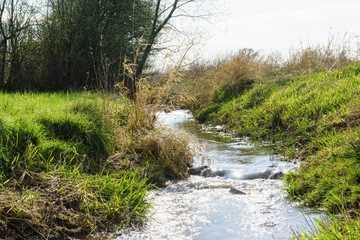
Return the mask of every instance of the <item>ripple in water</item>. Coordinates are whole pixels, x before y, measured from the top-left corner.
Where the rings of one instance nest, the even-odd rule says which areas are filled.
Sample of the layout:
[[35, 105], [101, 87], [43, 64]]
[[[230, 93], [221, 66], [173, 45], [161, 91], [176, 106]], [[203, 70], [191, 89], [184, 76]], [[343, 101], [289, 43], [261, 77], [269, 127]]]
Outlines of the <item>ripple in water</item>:
[[[283, 184], [281, 180], [260, 179], [248, 180], [242, 180], [242, 174], [256, 172], [264, 170], [274, 163], [268, 147], [253, 146], [246, 143], [223, 143], [215, 141], [210, 135], [205, 137], [188, 119], [192, 116], [184, 111], [174, 111], [160, 116], [168, 126], [177, 130], [184, 129], [203, 141], [208, 141], [209, 145], [206, 154], [212, 158], [213, 168], [226, 169], [227, 173], [225, 176], [208, 177], [194, 176], [184, 181], [170, 182], [166, 188], [152, 191], [149, 198], [153, 200], [153, 207], [148, 215], [151, 216], [143, 228], [122, 233], [115, 239], [120, 240], [156, 240], [160, 239], [179, 240], [213, 240], [224, 239], [249, 240], [259, 239], [263, 240], [272, 239], [291, 239], [293, 229], [307, 227], [302, 211], [311, 218], [320, 218], [317, 214], [311, 213], [309, 209], [299, 208], [296, 203], [290, 202], [285, 199], [285, 194], [282, 188]], [[295, 166], [276, 160], [276, 164], [281, 171], [287, 171]]]

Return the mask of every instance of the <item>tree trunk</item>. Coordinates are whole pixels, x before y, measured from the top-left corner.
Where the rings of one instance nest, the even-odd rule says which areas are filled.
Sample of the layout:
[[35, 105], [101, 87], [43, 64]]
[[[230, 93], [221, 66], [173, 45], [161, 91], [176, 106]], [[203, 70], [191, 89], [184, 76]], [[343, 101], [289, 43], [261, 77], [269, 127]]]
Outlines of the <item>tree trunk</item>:
[[0, 89], [3, 89], [5, 86], [5, 75], [6, 59], [7, 43], [6, 39], [1, 47], [2, 51], [1, 54], [0, 71]]
[[168, 14], [163, 21], [159, 23], [159, 19], [161, 16], [160, 10], [161, 0], [157, 0], [155, 15], [153, 20], [153, 24], [149, 38], [146, 44], [147, 44], [142, 56], [138, 64], [136, 69], [135, 76], [132, 83], [130, 84], [132, 88], [130, 88], [131, 93], [129, 94], [133, 97], [135, 96], [136, 90], [135, 86], [138, 79], [142, 77], [143, 71], [145, 67], [146, 62], [149, 57], [155, 43], [157, 37], [161, 31], [162, 31], [169, 21], [178, 7], [178, 4], [179, 0], [175, 0], [172, 4], [170, 12]]

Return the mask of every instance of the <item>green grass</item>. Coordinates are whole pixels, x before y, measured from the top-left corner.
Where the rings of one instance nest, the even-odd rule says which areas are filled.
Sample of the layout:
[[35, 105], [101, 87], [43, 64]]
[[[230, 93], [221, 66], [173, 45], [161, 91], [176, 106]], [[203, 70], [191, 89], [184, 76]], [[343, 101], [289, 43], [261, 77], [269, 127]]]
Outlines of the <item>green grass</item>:
[[[0, 98], [0, 181], [4, 194], [12, 194], [11, 200], [5, 197], [1, 199], [0, 231], [8, 231], [9, 235], [15, 230], [11, 229], [12, 221], [20, 222], [20, 233], [30, 231], [25, 223], [29, 221], [34, 229], [42, 227], [38, 232], [51, 236], [84, 234], [102, 225], [116, 221], [134, 221], [144, 214], [148, 205], [145, 200], [148, 185], [139, 170], [132, 172], [123, 171], [116, 173], [106, 170], [106, 158], [117, 150], [116, 139], [104, 116], [109, 113], [104, 107], [105, 98], [100, 98], [94, 94], [37, 94], [33, 93], [23, 94], [7, 94], [1, 93]], [[48, 205], [48, 214], [41, 203], [45, 200], [52, 200], [62, 208], [52, 205]], [[124, 105], [125, 101], [119, 98], [109, 100], [111, 104]], [[22, 196], [26, 199], [30, 196], [35, 196], [31, 202], [21, 203]], [[46, 219], [49, 213], [54, 214], [51, 219]], [[18, 205], [13, 204], [20, 201]]]
[[[24, 238], [55, 238], [84, 237], [96, 231], [113, 231], [112, 226], [125, 227], [143, 223], [150, 202], [146, 198], [148, 190], [153, 187], [153, 183], [161, 184], [168, 177], [187, 177], [188, 165], [192, 158], [192, 154], [188, 147], [183, 144], [190, 144], [174, 136], [170, 132], [167, 137], [153, 126], [154, 120], [153, 114], [144, 107], [138, 106], [121, 97], [109, 94], [104, 95], [85, 93], [41, 93], [10, 94], [0, 93], [0, 234], [6, 238], [17, 236]], [[164, 137], [166, 138], [166, 146], [162, 146]]]
[[317, 219], [309, 223], [310, 227], [307, 229], [293, 234], [293, 239], [302, 240], [352, 240], [358, 239], [360, 235], [360, 221], [352, 219], [348, 217], [344, 218], [340, 217], [330, 216], [329, 218], [321, 219]]
[[[0, 171], [3, 181], [18, 173], [13, 171], [50, 171], [55, 169], [61, 160], [65, 160], [68, 165], [79, 163], [80, 160], [90, 168], [99, 168], [101, 164], [101, 159], [113, 150], [115, 142], [107, 128], [100, 118], [101, 111], [96, 112], [99, 107], [95, 100], [95, 96], [89, 96], [90, 98], [84, 98], [79, 94], [0, 94], [0, 100], [1, 104], [0, 109], [0, 115], [1, 131], [0, 140], [1, 144], [0, 153], [1, 158]], [[85, 111], [87, 107], [90, 111]]]

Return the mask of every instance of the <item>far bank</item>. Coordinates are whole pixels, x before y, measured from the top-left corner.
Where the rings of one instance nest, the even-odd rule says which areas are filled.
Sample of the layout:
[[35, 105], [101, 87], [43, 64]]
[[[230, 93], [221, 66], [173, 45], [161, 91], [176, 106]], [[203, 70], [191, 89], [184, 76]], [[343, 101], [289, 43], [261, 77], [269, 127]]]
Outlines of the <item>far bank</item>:
[[[339, 218], [334, 218], [340, 226], [335, 232], [343, 234], [348, 237], [347, 233], [359, 236], [359, 224], [349, 224], [351, 231], [346, 231], [346, 222], [350, 223], [358, 218], [360, 198], [360, 65], [353, 60], [333, 68], [322, 65], [294, 65], [289, 64], [282, 67], [272, 67], [262, 60], [240, 54], [232, 58], [221, 61], [213, 66], [198, 66], [184, 73], [183, 81], [176, 86], [186, 94], [196, 97], [196, 101], [187, 102], [183, 104], [192, 110], [198, 122], [215, 125], [222, 125], [225, 131], [233, 131], [237, 137], [245, 137], [257, 142], [269, 141], [275, 143], [286, 159], [300, 163], [300, 167], [295, 172], [287, 174], [283, 179], [286, 185], [285, 189], [291, 199], [302, 202], [305, 206], [322, 208], [331, 213], [342, 213], [346, 215], [343, 222]], [[318, 60], [322, 63], [320, 59], [308, 58], [309, 62]]]

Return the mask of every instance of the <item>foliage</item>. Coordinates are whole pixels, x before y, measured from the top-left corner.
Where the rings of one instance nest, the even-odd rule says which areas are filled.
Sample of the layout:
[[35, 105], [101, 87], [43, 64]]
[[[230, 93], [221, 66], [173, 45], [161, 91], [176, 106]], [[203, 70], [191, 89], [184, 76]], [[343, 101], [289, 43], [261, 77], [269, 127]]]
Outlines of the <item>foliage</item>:
[[[122, 65], [126, 57], [134, 61], [136, 57], [135, 48], [139, 45], [139, 41], [148, 35], [151, 25], [152, 11], [152, 6], [150, 2], [141, 0], [131, 1], [100, 1], [68, 0], [64, 1], [50, 0], [49, 16], [42, 22], [42, 38], [41, 47], [44, 52], [44, 58], [41, 63], [43, 66], [42, 71], [43, 81], [48, 82], [46, 90], [79, 89], [85, 86], [100, 89], [111, 90], [114, 84], [122, 80]], [[110, 76], [104, 82], [99, 75], [106, 73]]]
[[37, 67], [30, 61], [35, 59], [33, 59], [30, 52], [34, 53], [38, 50], [34, 46], [34, 39], [36, 38], [31, 28], [31, 23], [34, 19], [35, 13], [34, 9], [29, 5], [27, 1], [21, 0], [3, 0], [0, 5], [0, 89], [6, 88], [12, 90], [21, 89], [30, 85], [24, 78], [28, 73], [35, 74], [33, 67]]
[[[4, 0], [0, 5], [0, 89], [10, 91], [53, 91], [93, 89], [112, 91], [116, 85], [126, 89], [131, 97], [135, 99], [136, 81], [142, 78], [145, 71], [149, 66], [149, 60], [152, 55], [159, 50], [157, 45], [162, 34], [169, 30], [168, 26], [175, 13], [181, 10], [183, 6], [195, 2], [195, 0], [183, 2], [176, 0], [169, 1], [157, 0], [134, 0], [108, 1], [86, 0], [49, 0], [43, 1]], [[130, 69], [134, 77], [129, 78], [127, 73]], [[124, 65], [128, 66], [131, 61], [131, 67], [127, 69]]]

